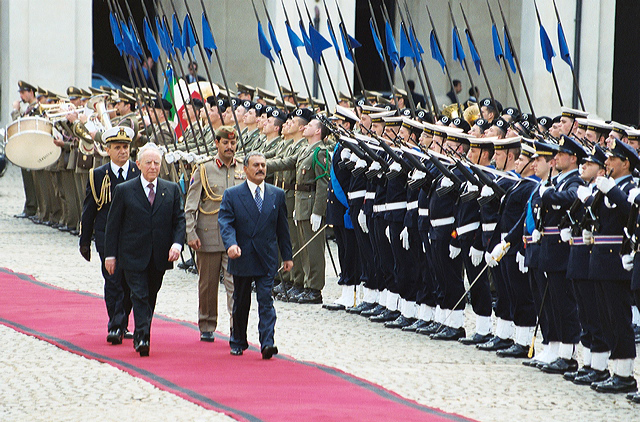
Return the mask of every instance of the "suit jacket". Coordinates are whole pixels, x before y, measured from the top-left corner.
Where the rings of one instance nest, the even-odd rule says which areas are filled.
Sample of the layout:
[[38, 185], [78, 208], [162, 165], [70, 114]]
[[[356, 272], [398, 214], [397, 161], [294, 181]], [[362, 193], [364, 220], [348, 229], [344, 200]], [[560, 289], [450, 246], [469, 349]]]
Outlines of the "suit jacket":
[[173, 263], [168, 261], [169, 250], [174, 243], [183, 245], [185, 237], [185, 220], [181, 195], [179, 186], [175, 183], [158, 178], [157, 190], [153, 207], [150, 205], [141, 183], [140, 176], [120, 184], [115, 188], [111, 206], [108, 216], [105, 235], [105, 257], [117, 257], [118, 264], [123, 270], [142, 271], [152, 262], [158, 270], [172, 269]]
[[[107, 217], [111, 206], [111, 202], [105, 203], [99, 211], [89, 182], [88, 181], [86, 191], [81, 219], [81, 226], [80, 245], [90, 245], [92, 234], [95, 234], [95, 241], [97, 252], [102, 253], [104, 249], [105, 229], [107, 221]], [[100, 195], [105, 176], [109, 176], [111, 188], [111, 195], [113, 195], [116, 186], [121, 183], [111, 169], [111, 162], [93, 169], [94, 186], [96, 194]], [[129, 159], [129, 167], [126, 180], [130, 180], [139, 177], [140, 173], [136, 163]]]
[[282, 257], [283, 261], [292, 260], [292, 249], [287, 218], [287, 211], [284, 190], [265, 183], [262, 211], [259, 212], [247, 182], [238, 185], [225, 190], [218, 215], [218, 222], [223, 242], [226, 249], [237, 244], [241, 250], [241, 256], [235, 259], [229, 259], [228, 271], [235, 276], [275, 276], [278, 268], [278, 248]]

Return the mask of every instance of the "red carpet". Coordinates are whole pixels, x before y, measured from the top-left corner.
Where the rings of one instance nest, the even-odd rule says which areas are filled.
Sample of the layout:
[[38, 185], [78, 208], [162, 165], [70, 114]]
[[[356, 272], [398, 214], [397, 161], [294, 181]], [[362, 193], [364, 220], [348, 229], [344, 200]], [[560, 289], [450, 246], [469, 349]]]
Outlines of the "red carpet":
[[173, 393], [204, 407], [225, 413], [239, 420], [256, 421], [309, 421], [313, 420], [368, 421], [465, 421], [469, 419], [436, 410], [403, 398], [388, 390], [333, 368], [299, 361], [279, 355], [269, 361], [263, 361], [257, 348], [251, 347], [241, 358], [229, 355], [228, 339], [220, 334], [214, 344], [199, 342], [196, 325], [159, 316], [154, 317], [152, 329], [151, 354], [149, 358], [141, 358], [133, 351], [132, 340], [126, 340], [122, 346], [113, 346], [106, 343], [106, 310], [102, 298], [92, 294], [65, 290], [41, 283], [28, 276], [0, 268], [0, 323], [26, 334], [39, 338], [70, 352], [113, 365], [162, 389]]

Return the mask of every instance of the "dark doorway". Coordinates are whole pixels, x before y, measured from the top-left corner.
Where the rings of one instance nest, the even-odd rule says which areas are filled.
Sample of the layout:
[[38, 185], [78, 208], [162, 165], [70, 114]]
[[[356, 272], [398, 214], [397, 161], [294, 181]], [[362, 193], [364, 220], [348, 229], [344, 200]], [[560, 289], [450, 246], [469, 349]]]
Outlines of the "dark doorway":
[[640, 2], [634, 1], [617, 1], [616, 5], [614, 59], [613, 78], [613, 94], [611, 115], [613, 120], [623, 123], [637, 125], [640, 120], [640, 79], [638, 75], [640, 71], [640, 62], [637, 58], [640, 54], [640, 43], [637, 42], [640, 32], [637, 22], [637, 18], [640, 14]]

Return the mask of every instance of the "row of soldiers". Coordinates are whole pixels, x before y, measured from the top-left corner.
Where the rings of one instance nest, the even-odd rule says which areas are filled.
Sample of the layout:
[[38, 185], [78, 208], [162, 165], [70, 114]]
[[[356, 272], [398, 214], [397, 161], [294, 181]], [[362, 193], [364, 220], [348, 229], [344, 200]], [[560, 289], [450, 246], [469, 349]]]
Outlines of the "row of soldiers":
[[[628, 398], [640, 403], [632, 367], [636, 356], [634, 322], [640, 322], [636, 304], [640, 303], [640, 271], [635, 260], [637, 247], [639, 190], [634, 174], [640, 165], [637, 151], [640, 132], [630, 126], [588, 118], [585, 112], [565, 107], [557, 118], [535, 118], [512, 107], [504, 108], [493, 99], [483, 99], [472, 114], [442, 117], [433, 125], [426, 110], [412, 118], [411, 110], [393, 110], [362, 104], [356, 111], [337, 107], [338, 126], [326, 119], [338, 141], [332, 159], [327, 221], [335, 231], [341, 266], [342, 297], [325, 308], [362, 315], [387, 327], [428, 335], [435, 340], [455, 340], [504, 357], [529, 358], [522, 363], [604, 393], [629, 393]], [[468, 299], [476, 316], [475, 333], [466, 336], [464, 308]], [[537, 329], [542, 331], [544, 350], [533, 351]], [[357, 285], [362, 285], [363, 298], [355, 307]], [[578, 343], [582, 343], [582, 366], [576, 360]], [[465, 289], [464, 274], [470, 286]]]

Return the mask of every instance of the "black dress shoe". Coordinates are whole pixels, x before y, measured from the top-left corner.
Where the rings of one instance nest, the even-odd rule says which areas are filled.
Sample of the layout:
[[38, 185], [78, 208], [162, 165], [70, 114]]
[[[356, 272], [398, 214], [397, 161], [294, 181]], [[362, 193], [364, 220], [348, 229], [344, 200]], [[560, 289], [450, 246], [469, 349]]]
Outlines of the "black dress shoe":
[[186, 269], [191, 266], [195, 265], [193, 258], [191, 258], [186, 261], [178, 263], [177, 266], [178, 268], [182, 269]]
[[402, 328], [407, 327], [413, 324], [416, 320], [413, 318], [407, 318], [402, 315], [401, 315], [393, 321], [390, 321], [383, 324], [387, 328]]
[[213, 332], [201, 332], [200, 337], [200, 341], [209, 342], [214, 342], [215, 339], [214, 334]]
[[302, 295], [297, 298], [297, 303], [302, 304], [322, 304], [323, 298], [320, 290], [312, 289], [308, 289], [306, 293]]
[[595, 390], [601, 393], [627, 393], [637, 391], [637, 382], [633, 376], [627, 377], [622, 377], [615, 374], [605, 381], [597, 384]]
[[584, 366], [580, 367], [577, 371], [573, 372], [567, 372], [562, 375], [564, 379], [569, 381], [573, 381], [576, 377], [585, 375], [590, 373], [594, 371], [590, 366]]
[[515, 343], [507, 349], [497, 351], [496, 355], [500, 357], [515, 358], [528, 358], [529, 347]]
[[321, 308], [326, 309], [330, 311], [338, 311], [345, 310], [346, 308], [346, 306], [342, 304], [336, 303], [333, 303], [329, 304], [323, 304]]
[[346, 312], [352, 314], [360, 314], [361, 312], [368, 311], [374, 308], [375, 308], [376, 304], [374, 303], [364, 302], [364, 301], [357, 305], [358, 306], [346, 308]]
[[370, 317], [379, 315], [383, 313], [386, 309], [386, 307], [382, 305], [378, 304], [375, 304], [377, 305], [373, 308], [367, 311], [362, 311], [360, 314], [361, 316], [369, 318]]
[[286, 292], [286, 295], [279, 295], [280, 298], [281, 296], [281, 300], [287, 301], [293, 303], [297, 303], [298, 297], [299, 297], [305, 293], [306, 293], [305, 289], [298, 287], [294, 286]]
[[418, 319], [412, 324], [408, 326], [404, 327], [402, 327], [402, 331], [410, 332], [414, 332], [418, 330], [426, 327], [431, 324], [432, 321], [426, 321]]
[[135, 351], [139, 353], [141, 357], [145, 357], [149, 356], [150, 344], [151, 343], [147, 340], [142, 340], [139, 342], [134, 342], [134, 345]]
[[48, 226], [49, 227], [53, 225], [54, 223], [50, 221], [44, 221], [43, 220], [42, 225]]
[[387, 309], [385, 311], [378, 315], [370, 317], [369, 319], [371, 322], [375, 322], [377, 323], [394, 321], [396, 319], [400, 316], [400, 311], [391, 311]]
[[485, 343], [489, 341], [493, 337], [491, 333], [489, 333], [485, 335], [481, 335], [477, 333], [474, 333], [474, 335], [470, 337], [467, 337], [457, 340], [461, 343], [465, 345], [475, 345]]
[[231, 355], [235, 356], [239, 356], [243, 355], [243, 350], [240, 348], [231, 348], [230, 353]]
[[547, 373], [556, 374], [563, 374], [566, 372], [572, 372], [577, 371], [578, 367], [578, 362], [574, 359], [570, 359], [558, 358], [553, 362], [544, 365], [540, 368], [543, 372]]
[[639, 393], [635, 392], [631, 392], [626, 395], [625, 398], [630, 401], [633, 401], [637, 394]]
[[133, 339], [133, 333], [131, 331], [125, 330], [124, 337], [126, 339]]
[[524, 366], [536, 368], [538, 368], [538, 365], [544, 364], [542, 362], [534, 358], [532, 358], [521, 362]]
[[465, 329], [461, 327], [459, 328], [454, 328], [446, 326], [440, 330], [436, 333], [430, 336], [432, 340], [458, 340], [465, 337], [466, 335]]
[[495, 351], [507, 349], [513, 345], [513, 339], [503, 339], [497, 336], [493, 336], [490, 340], [485, 343], [479, 344], [475, 346], [480, 350], [487, 351]]
[[51, 225], [51, 228], [55, 229], [59, 229], [59, 228], [64, 226], [64, 225], [59, 223], [55, 223]]
[[22, 213], [14, 215], [13, 217], [16, 218], [22, 219], [31, 217], [27, 214], [23, 212]]
[[578, 375], [572, 380], [574, 384], [581, 385], [590, 385], [594, 383], [598, 383], [607, 380], [610, 376], [609, 370], [604, 370], [600, 371], [596, 370], [590, 368], [590, 371], [584, 374]]
[[77, 236], [79, 235], [79, 231], [75, 229], [73, 229], [69, 231], [69, 234], [73, 236]]
[[69, 232], [73, 229], [68, 226], [65, 225], [58, 228], [61, 232]]
[[434, 321], [433, 321], [427, 326], [422, 328], [416, 329], [416, 333], [426, 335], [432, 335], [434, 334], [445, 327], [445, 326], [438, 322]]
[[272, 289], [272, 294], [274, 297], [280, 294], [284, 294], [293, 286], [287, 284], [283, 282], [282, 282]]
[[632, 396], [634, 397], [630, 400], [633, 401], [635, 403], [640, 403], [640, 394], [636, 393]]
[[262, 355], [262, 359], [271, 359], [272, 356], [278, 354], [278, 349], [277, 347], [272, 345], [273, 346], [266, 346], [262, 349], [261, 353]]
[[117, 345], [122, 344], [123, 335], [123, 331], [122, 330], [118, 328], [119, 329], [111, 330], [109, 331], [107, 337], [107, 342], [109, 342], [113, 345]]

